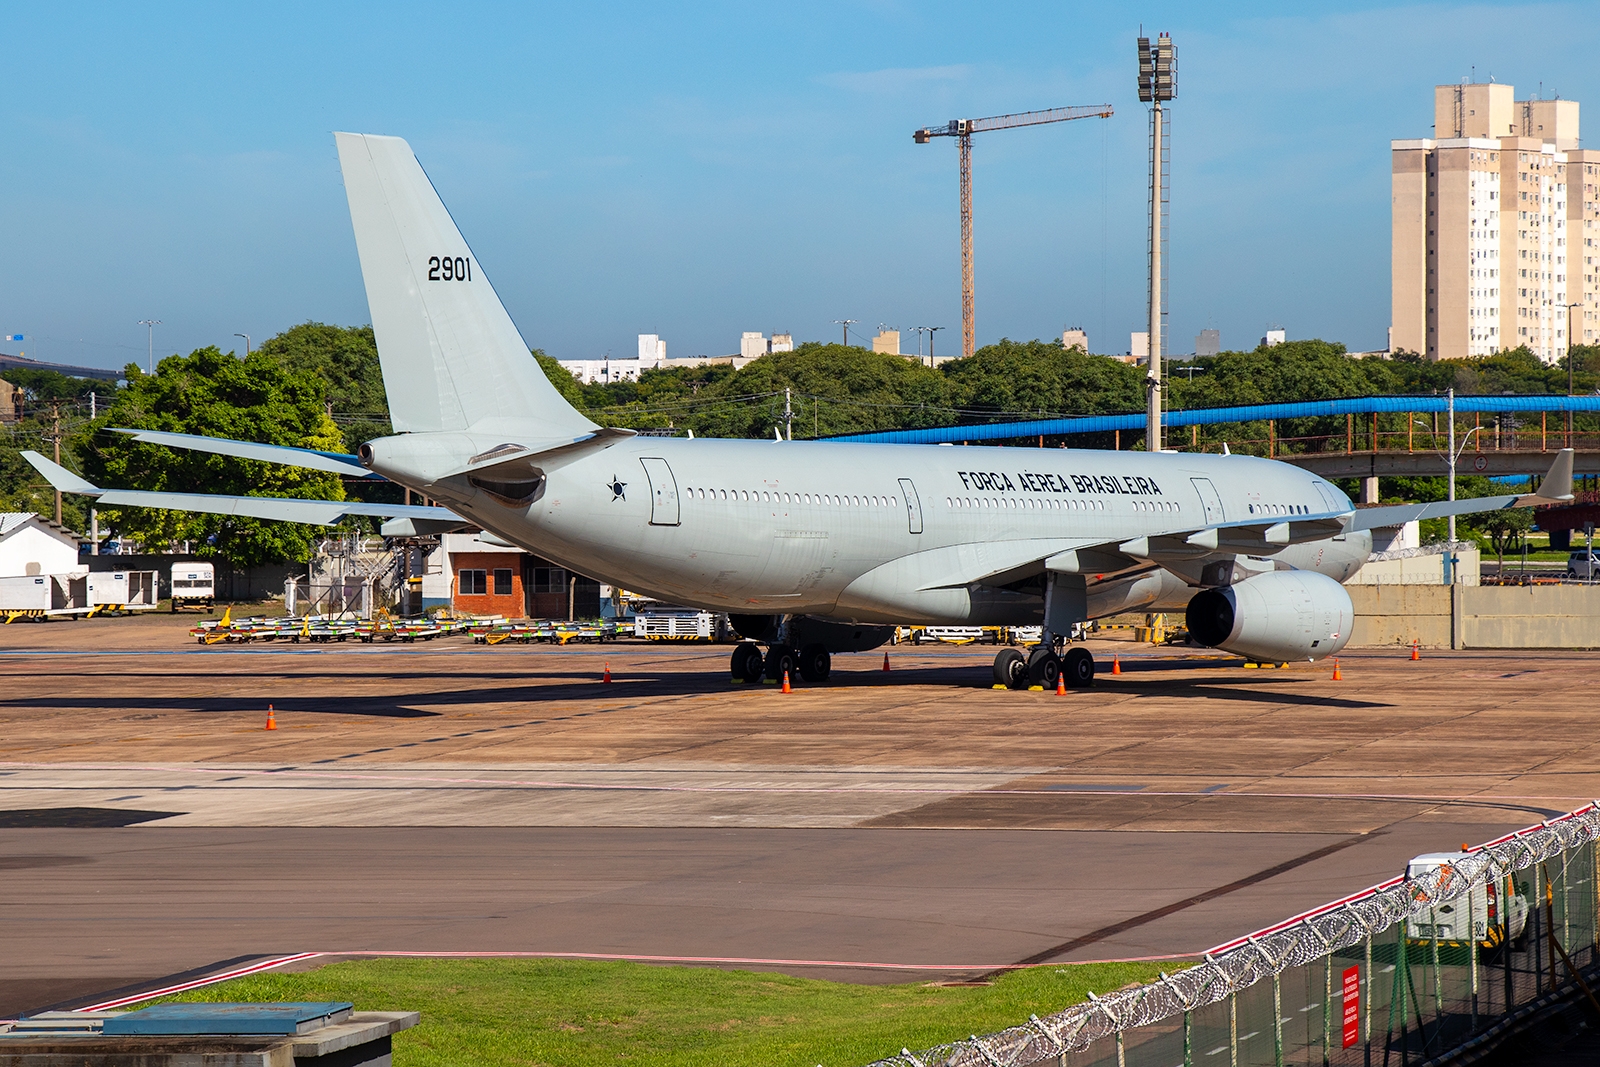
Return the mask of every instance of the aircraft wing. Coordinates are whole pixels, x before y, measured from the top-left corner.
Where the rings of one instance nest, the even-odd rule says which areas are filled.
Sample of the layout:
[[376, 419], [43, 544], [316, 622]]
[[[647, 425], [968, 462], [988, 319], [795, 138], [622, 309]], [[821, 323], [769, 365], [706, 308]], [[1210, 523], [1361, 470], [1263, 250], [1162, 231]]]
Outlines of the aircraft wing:
[[164, 431], [122, 428], [110, 428], [115, 432], [129, 435], [141, 442], [319, 470], [356, 478], [377, 479], [381, 477], [363, 466], [357, 457], [352, 455], [301, 448], [240, 441]]
[[147, 507], [323, 525], [332, 525], [351, 515], [376, 516], [411, 520], [420, 529], [443, 522], [454, 528], [467, 522], [446, 508], [347, 501], [176, 493], [171, 492], [103, 489], [66, 470], [37, 452], [25, 450], [22, 456], [59, 491], [95, 497], [100, 505]]
[[1415, 520], [1481, 513], [1508, 508], [1567, 503], [1574, 499], [1572, 480], [1575, 454], [1573, 449], [1567, 447], [1559, 452], [1535, 493], [1475, 498], [1358, 509], [1349, 528], [1357, 530], [1393, 527]]

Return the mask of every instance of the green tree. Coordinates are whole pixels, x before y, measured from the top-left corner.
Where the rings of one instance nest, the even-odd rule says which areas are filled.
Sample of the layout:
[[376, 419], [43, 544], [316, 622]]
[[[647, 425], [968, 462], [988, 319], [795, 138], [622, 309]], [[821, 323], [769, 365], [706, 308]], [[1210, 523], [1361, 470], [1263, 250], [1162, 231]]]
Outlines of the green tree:
[[1534, 525], [1533, 508], [1503, 508], [1493, 511], [1464, 517], [1459, 521], [1485, 535], [1496, 553], [1499, 566], [1502, 571], [1505, 551], [1520, 545]]
[[[103, 429], [108, 426], [152, 429], [336, 451], [343, 449], [344, 437], [326, 413], [326, 381], [309, 369], [293, 370], [276, 353], [255, 351], [243, 360], [210, 347], [162, 360], [153, 376], [129, 366], [127, 387], [119, 393], [82, 448], [84, 475], [98, 484], [158, 491], [273, 497], [282, 496], [337, 500], [346, 498], [340, 478], [330, 473], [144, 444]], [[223, 557], [240, 566], [308, 558], [318, 528], [246, 518], [142, 508], [102, 508], [102, 522], [154, 550], [180, 540], [194, 543], [199, 553]]]
[[390, 434], [389, 409], [372, 326], [342, 327], [307, 321], [264, 341], [256, 351], [276, 361], [292, 374], [315, 376], [323, 381], [325, 402], [342, 431], [342, 441], [335, 450], [354, 453], [362, 442]]

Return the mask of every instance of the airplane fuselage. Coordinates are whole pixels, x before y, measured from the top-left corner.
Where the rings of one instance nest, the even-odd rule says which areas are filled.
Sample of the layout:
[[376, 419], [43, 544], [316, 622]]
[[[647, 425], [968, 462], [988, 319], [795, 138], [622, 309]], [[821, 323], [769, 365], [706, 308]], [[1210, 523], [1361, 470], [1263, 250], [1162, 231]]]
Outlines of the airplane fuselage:
[[[432, 480], [428, 471], [377, 450], [373, 469], [442, 501], [505, 540], [576, 571], [670, 602], [741, 613], [807, 614], [869, 622], [1020, 624], [1038, 621], [1044, 602], [1025, 582], [1053, 552], [1240, 523], [1308, 523], [1348, 512], [1350, 504], [1330, 484], [1289, 464], [1241, 456], [1080, 450], [629, 437], [601, 446], [537, 458], [540, 487], [530, 502], [513, 502], [475, 487], [461, 476]], [[1090, 617], [1137, 609], [1182, 609], [1196, 584], [1171, 567], [1146, 563], [1087, 574]], [[1370, 537], [1351, 534], [1270, 549], [1272, 558], [1345, 581], [1368, 557]], [[481, 453], [500, 443], [473, 435], [469, 443]]]

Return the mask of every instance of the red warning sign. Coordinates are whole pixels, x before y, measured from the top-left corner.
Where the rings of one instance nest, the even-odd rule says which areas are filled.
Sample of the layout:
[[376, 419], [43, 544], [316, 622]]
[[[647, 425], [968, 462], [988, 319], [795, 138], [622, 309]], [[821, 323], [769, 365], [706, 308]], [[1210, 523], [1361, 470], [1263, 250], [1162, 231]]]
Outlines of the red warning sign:
[[1344, 970], [1342, 979], [1343, 1031], [1343, 1048], [1350, 1048], [1358, 1044], [1360, 1037], [1360, 966], [1353, 966]]

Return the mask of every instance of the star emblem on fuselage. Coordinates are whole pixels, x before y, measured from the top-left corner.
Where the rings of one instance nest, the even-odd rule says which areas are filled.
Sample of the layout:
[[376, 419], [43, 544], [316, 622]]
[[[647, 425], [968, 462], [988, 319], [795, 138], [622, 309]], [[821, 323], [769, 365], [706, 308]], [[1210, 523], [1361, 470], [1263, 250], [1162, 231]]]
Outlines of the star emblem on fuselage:
[[613, 478], [608, 487], [612, 491], [614, 501], [620, 499], [625, 500], [625, 492], [626, 484], [617, 479], [617, 475], [613, 475]]

